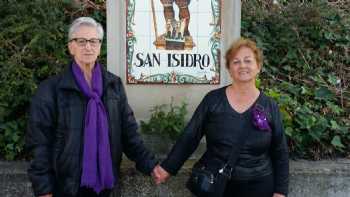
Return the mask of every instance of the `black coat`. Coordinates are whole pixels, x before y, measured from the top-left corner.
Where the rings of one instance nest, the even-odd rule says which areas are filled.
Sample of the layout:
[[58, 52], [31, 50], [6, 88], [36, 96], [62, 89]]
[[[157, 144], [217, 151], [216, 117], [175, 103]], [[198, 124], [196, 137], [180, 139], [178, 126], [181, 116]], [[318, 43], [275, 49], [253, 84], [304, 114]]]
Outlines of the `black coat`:
[[[77, 86], [70, 66], [64, 73], [50, 78], [41, 83], [37, 91], [32, 100], [26, 138], [26, 146], [33, 156], [28, 172], [29, 177], [32, 183], [33, 189], [36, 196], [49, 193], [54, 193], [54, 196], [72, 196], [76, 195], [80, 186], [80, 182], [82, 170], [82, 165], [84, 126], [85, 115], [87, 104], [87, 99]], [[120, 78], [108, 72], [103, 69], [103, 92], [102, 99], [108, 115], [109, 136], [110, 146], [114, 176], [119, 178], [120, 165], [122, 158], [122, 153], [125, 153], [127, 157], [136, 162], [136, 168], [146, 174], [150, 174], [156, 163], [154, 156], [145, 147], [137, 131], [138, 126], [133, 113], [127, 101], [127, 97]]]
[[[233, 175], [233, 179], [240, 180], [253, 180], [265, 176], [273, 174], [274, 178], [274, 192], [284, 194], [288, 194], [288, 176], [289, 172], [288, 155], [288, 151], [281, 118], [278, 106], [272, 99], [261, 93], [256, 102], [266, 110], [270, 124], [272, 128], [272, 132], [261, 131], [253, 125], [251, 117], [251, 108], [241, 114], [233, 110], [228, 101], [225, 91], [226, 87], [211, 91], [207, 94], [195, 111], [183, 134], [178, 140], [174, 146], [166, 159], [161, 165], [165, 170], [172, 174], [176, 174], [188, 157], [194, 152], [203, 136], [206, 138], [207, 148], [204, 154], [196, 165], [204, 166], [211, 171], [215, 172], [226, 163], [233, 147], [240, 151]], [[248, 136], [243, 147], [241, 149], [242, 142], [238, 142], [239, 134], [243, 132], [248, 132]]]

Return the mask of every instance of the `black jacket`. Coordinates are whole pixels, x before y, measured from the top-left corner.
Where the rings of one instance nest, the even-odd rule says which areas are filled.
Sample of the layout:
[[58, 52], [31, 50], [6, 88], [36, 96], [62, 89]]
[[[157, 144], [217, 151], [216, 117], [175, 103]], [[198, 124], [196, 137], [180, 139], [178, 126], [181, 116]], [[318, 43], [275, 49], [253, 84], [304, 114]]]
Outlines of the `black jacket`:
[[[85, 113], [87, 105], [87, 99], [77, 86], [70, 66], [64, 73], [50, 78], [41, 83], [37, 91], [32, 100], [26, 138], [26, 147], [32, 152], [33, 156], [28, 172], [36, 196], [49, 193], [54, 193], [54, 196], [75, 196], [80, 186], [80, 180], [82, 171], [83, 139]], [[120, 165], [123, 152], [127, 157], [136, 162], [136, 168], [146, 174], [150, 174], [156, 163], [154, 156], [145, 148], [139, 134], [137, 132], [138, 126], [131, 109], [127, 101], [127, 97], [120, 78], [108, 72], [103, 69], [103, 94], [102, 99], [108, 115], [109, 134], [110, 146], [114, 176], [119, 178]]]
[[[196, 165], [203, 165], [208, 169], [215, 172], [225, 164], [233, 148], [240, 148], [240, 153], [234, 170], [233, 179], [238, 180], [251, 180], [273, 174], [274, 178], [274, 192], [284, 194], [288, 194], [288, 174], [289, 170], [288, 157], [288, 151], [284, 134], [282, 122], [278, 106], [272, 99], [261, 93], [255, 104], [258, 104], [266, 109], [269, 121], [272, 128], [272, 132], [268, 132], [257, 129], [252, 122], [251, 112], [252, 108], [242, 113], [235, 112], [229, 104], [225, 91], [226, 87], [211, 91], [207, 94], [195, 111], [183, 134], [178, 140], [174, 146], [166, 159], [161, 165], [165, 170], [172, 174], [176, 174], [188, 157], [194, 152], [203, 136], [206, 138], [207, 148], [204, 154]], [[248, 136], [243, 147], [237, 147], [243, 143], [238, 141], [238, 135], [243, 132], [248, 132]]]

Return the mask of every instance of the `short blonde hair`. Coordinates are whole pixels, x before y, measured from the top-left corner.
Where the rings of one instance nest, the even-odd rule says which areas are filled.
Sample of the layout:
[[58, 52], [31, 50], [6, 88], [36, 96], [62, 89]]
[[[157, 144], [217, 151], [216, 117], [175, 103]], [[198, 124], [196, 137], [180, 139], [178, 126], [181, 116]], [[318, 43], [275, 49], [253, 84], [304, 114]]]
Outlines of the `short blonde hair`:
[[226, 64], [226, 68], [229, 69], [230, 62], [231, 60], [235, 55], [241, 47], [247, 47], [251, 49], [253, 51], [257, 64], [261, 67], [263, 63], [263, 54], [261, 49], [257, 47], [256, 43], [250, 39], [241, 37], [233, 43], [229, 49], [227, 51], [225, 55]]

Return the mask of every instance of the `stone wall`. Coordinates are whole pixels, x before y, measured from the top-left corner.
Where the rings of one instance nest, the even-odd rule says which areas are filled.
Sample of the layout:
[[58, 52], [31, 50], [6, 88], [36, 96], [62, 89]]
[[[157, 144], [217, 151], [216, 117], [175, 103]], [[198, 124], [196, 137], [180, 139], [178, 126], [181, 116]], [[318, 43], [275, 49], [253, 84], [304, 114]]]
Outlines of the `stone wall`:
[[[294, 161], [290, 161], [290, 197], [350, 197], [350, 159], [340, 159], [338, 160], [308, 161], [302, 160]], [[121, 179], [122, 197], [190, 197], [191, 195], [184, 186], [194, 160], [188, 160], [180, 172], [176, 177], [171, 177], [167, 183], [160, 186], [154, 185], [150, 177], [144, 176], [135, 170], [132, 162], [125, 160], [122, 166], [122, 177]], [[27, 178], [26, 171], [28, 164], [27, 162], [0, 162], [0, 197], [32, 197], [30, 185]]]

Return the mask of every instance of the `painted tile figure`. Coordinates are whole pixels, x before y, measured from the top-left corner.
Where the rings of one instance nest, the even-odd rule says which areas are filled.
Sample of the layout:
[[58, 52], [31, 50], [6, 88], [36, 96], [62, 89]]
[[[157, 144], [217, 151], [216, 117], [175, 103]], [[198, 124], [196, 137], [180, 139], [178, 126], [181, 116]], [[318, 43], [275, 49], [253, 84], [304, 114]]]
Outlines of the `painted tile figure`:
[[[157, 48], [163, 48], [169, 50], [191, 50], [195, 45], [189, 30], [190, 16], [189, 5], [191, 0], [160, 0], [163, 6], [164, 15], [165, 23], [166, 23], [165, 28], [165, 33], [158, 37], [157, 38], [154, 44], [155, 44]], [[178, 8], [179, 12], [178, 21], [175, 16], [174, 3]]]
[[[175, 29], [174, 27], [178, 26], [180, 23], [180, 27], [182, 27], [183, 31], [183, 36], [190, 36], [190, 33], [188, 29], [189, 24], [190, 20], [190, 13], [188, 7], [190, 0], [161, 0], [162, 5], [163, 3], [164, 9], [164, 16], [166, 21], [167, 27], [167, 32], [171, 29]], [[175, 19], [175, 14], [173, 4], [174, 6], [174, 2], [179, 8], [179, 22], [177, 23]], [[171, 33], [174, 31], [170, 31]]]

